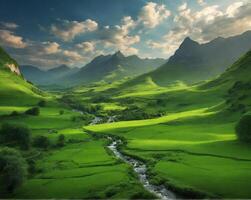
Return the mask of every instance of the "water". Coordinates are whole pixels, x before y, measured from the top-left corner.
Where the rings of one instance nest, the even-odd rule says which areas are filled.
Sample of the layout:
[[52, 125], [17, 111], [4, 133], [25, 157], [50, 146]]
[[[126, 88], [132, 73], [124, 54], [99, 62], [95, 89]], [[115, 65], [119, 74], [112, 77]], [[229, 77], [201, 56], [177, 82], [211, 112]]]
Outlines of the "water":
[[119, 152], [118, 147], [118, 145], [122, 143], [121, 140], [114, 140], [110, 137], [107, 138], [112, 141], [111, 144], [108, 145], [108, 147], [115, 155], [115, 156], [128, 163], [132, 166], [134, 170], [137, 174], [139, 178], [139, 180], [148, 191], [154, 194], [161, 199], [175, 199], [175, 195], [170, 191], [163, 185], [159, 186], [153, 185], [149, 183], [147, 175], [147, 168], [145, 164], [133, 158], [131, 158], [128, 156], [126, 156]]

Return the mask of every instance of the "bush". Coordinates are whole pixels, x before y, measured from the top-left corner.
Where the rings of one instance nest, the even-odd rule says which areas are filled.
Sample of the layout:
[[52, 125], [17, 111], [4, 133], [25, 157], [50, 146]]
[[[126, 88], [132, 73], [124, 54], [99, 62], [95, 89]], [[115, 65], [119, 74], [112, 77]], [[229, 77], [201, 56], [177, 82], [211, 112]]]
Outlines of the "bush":
[[3, 124], [0, 130], [0, 142], [6, 144], [4, 145], [9, 145], [13, 146], [17, 145], [21, 147], [23, 149], [29, 149], [31, 140], [31, 135], [30, 130], [26, 127], [21, 125], [11, 124], [6, 123], [4, 124]]
[[239, 140], [243, 142], [251, 143], [251, 115], [244, 115], [237, 124], [236, 127], [236, 133]]
[[0, 187], [7, 191], [5, 192], [12, 192], [19, 186], [23, 183], [27, 175], [27, 165], [25, 161], [19, 152], [13, 149], [6, 147], [2, 148], [0, 148], [0, 170], [1, 174], [0, 179], [0, 183], [4, 185]]
[[64, 114], [64, 110], [60, 110], [59, 113], [59, 115], [63, 115]]
[[33, 146], [40, 148], [47, 149], [48, 149], [50, 145], [50, 141], [47, 137], [43, 136], [38, 136], [34, 138], [33, 142]]
[[61, 133], [58, 137], [57, 144], [57, 146], [62, 147], [65, 145], [65, 136], [62, 134]]
[[46, 105], [46, 101], [44, 100], [42, 100], [38, 102], [38, 106], [41, 107], [45, 107]]
[[10, 116], [18, 116], [20, 114], [16, 111], [12, 111], [14, 112], [11, 112]]
[[32, 108], [31, 108], [25, 111], [25, 114], [30, 115], [38, 116], [40, 114], [40, 110], [39, 107], [34, 107]]

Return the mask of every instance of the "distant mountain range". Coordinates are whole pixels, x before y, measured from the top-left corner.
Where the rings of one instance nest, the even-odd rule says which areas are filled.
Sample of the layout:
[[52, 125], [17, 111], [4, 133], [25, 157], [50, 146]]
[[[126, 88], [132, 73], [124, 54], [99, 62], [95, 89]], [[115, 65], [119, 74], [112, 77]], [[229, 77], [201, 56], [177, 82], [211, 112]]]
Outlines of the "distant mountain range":
[[29, 65], [23, 65], [19, 67], [24, 77], [28, 80], [37, 85], [47, 85], [58, 84], [60, 85], [63, 77], [68, 76], [78, 71], [80, 69], [76, 68], [71, 68], [65, 65], [62, 65], [52, 69], [46, 71], [42, 70], [37, 67]]
[[127, 77], [135, 77], [129, 85], [133, 85], [132, 83], [144, 82], [147, 79], [158, 85], [163, 86], [167, 85], [176, 81], [182, 81], [188, 83], [193, 83], [212, 78], [217, 76], [224, 72], [228, 66], [229, 66], [242, 55], [251, 49], [251, 31], [248, 31], [243, 34], [227, 38], [217, 38], [205, 44], [200, 44], [188, 37], [184, 39], [184, 40], [172, 57], [167, 61], [163, 59], [142, 59], [135, 55], [129, 56], [125, 56], [119, 51], [112, 55], [101, 55], [93, 59], [90, 63], [79, 69], [72, 69], [63, 65], [51, 70], [45, 71], [40, 70], [31, 66], [22, 66], [20, 69], [26, 79], [39, 85], [60, 85], [71, 86], [81, 84], [89, 84], [102, 81], [110, 82], [123, 79]]
[[134, 77], [150, 71], [155, 69], [164, 63], [167, 60], [157, 58], [155, 59], [142, 59], [135, 55], [129, 56], [125, 56], [119, 51], [112, 55], [101, 55], [95, 58], [89, 63], [85, 66], [81, 68], [70, 68], [64, 65], [58, 67], [50, 70], [44, 71], [36, 67], [32, 66], [21, 66], [20, 68], [25, 78], [30, 81], [38, 85], [51, 85], [55, 84], [60, 85], [75, 85], [84, 83], [85, 84], [90, 84], [95, 82], [104, 81], [113, 81], [125, 78], [126, 77]]
[[82, 68], [76, 73], [67, 77], [70, 82], [81, 83], [91, 83], [101, 81], [111, 82], [113, 81], [122, 79], [126, 77], [134, 77], [153, 70], [161, 65], [166, 61], [163, 59], [142, 59], [135, 55], [129, 56], [125, 56], [119, 51], [112, 55], [105, 55], [107, 56], [102, 55], [95, 58], [88, 64]]
[[187, 37], [180, 46], [177, 50], [173, 56], [171, 56], [167, 63], [163, 65], [154, 71], [147, 73], [135, 79], [139, 80], [145, 80], [146, 77], [150, 77], [156, 84], [164, 86], [178, 80], [189, 83], [193, 83], [204, 80], [212, 78], [220, 74], [226, 70], [226, 68], [239, 58], [242, 55], [251, 49], [251, 31], [248, 31], [242, 34], [233, 37], [225, 38], [217, 38], [209, 42], [204, 44], [200, 44]]

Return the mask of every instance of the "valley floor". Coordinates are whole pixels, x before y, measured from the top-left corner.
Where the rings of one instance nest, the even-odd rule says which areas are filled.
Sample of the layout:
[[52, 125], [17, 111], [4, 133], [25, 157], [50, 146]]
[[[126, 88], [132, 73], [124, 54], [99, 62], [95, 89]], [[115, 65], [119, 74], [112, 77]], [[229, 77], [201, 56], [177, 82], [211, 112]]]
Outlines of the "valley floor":
[[[34, 99], [29, 102], [17, 104], [13, 103], [9, 105], [6, 101], [0, 105], [1, 123], [8, 122], [28, 125], [32, 132], [33, 137], [40, 135], [47, 136], [53, 144], [61, 133], [66, 136], [66, 143], [64, 147], [51, 148], [45, 151], [35, 148], [23, 153], [26, 158], [33, 157], [36, 161], [36, 173], [28, 177], [27, 181], [11, 195], [1, 195], [1, 197], [12, 198], [96, 198], [154, 198], [154, 196], [144, 189], [130, 166], [117, 158], [107, 149], [108, 141], [105, 136], [120, 137], [124, 142], [121, 151], [146, 163], [149, 177], [153, 185], [164, 185], [176, 193], [178, 197], [191, 198], [211, 197], [222, 198], [251, 198], [251, 192], [249, 188], [251, 182], [251, 147], [245, 144], [239, 143], [234, 132], [234, 128], [237, 120], [242, 115], [238, 112], [232, 112], [227, 110], [222, 98], [221, 88], [212, 90], [203, 90], [196, 87], [188, 87], [182, 86], [175, 89], [149, 89], [147, 94], [141, 93], [137, 96], [136, 92], [126, 95], [125, 99], [129, 97], [143, 110], [151, 112], [155, 109], [160, 109], [168, 111], [162, 116], [149, 119], [124, 121], [94, 125], [89, 125], [81, 113], [77, 112], [57, 101], [51, 96], [47, 98], [47, 106], [40, 108], [40, 116], [30, 116], [24, 115], [10, 116], [11, 111], [22, 112], [36, 104], [38, 100]], [[127, 107], [120, 94], [114, 97], [112, 102], [106, 102], [100, 103], [106, 106], [104, 110], [108, 115], [116, 110], [120, 111]], [[80, 92], [72, 95], [77, 99], [85, 102], [90, 97], [88, 92], [84, 95]], [[166, 105], [150, 105], [149, 102], [160, 97], [166, 101]], [[64, 110], [64, 114], [60, 114], [60, 110]], [[94, 136], [88, 133], [95, 133]]]

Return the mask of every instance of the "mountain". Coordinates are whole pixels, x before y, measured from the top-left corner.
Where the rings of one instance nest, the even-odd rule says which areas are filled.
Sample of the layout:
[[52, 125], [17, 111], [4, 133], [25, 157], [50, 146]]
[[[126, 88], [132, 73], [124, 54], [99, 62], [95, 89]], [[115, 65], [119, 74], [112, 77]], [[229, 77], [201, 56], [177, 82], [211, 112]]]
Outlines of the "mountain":
[[78, 71], [78, 68], [71, 68], [65, 65], [62, 65], [46, 71], [42, 70], [37, 67], [29, 65], [22, 65], [24, 66], [20, 66], [20, 69], [25, 78], [33, 83], [37, 85], [44, 85], [61, 84], [60, 79], [64, 79], [62, 78], [67, 75], [67, 76]]
[[210, 89], [214, 90], [219, 87], [221, 91], [226, 91], [224, 96], [226, 100], [226, 102], [228, 109], [234, 112], [241, 112], [245, 113], [246, 112], [251, 111], [251, 55], [251, 51], [248, 51], [246, 54], [239, 59], [221, 75], [215, 79], [201, 86], [201, 89], [206, 89], [206, 90]]
[[17, 74], [17, 75], [21, 75], [20, 70], [19, 70], [17, 62], [13, 59], [0, 47], [0, 69], [7, 70], [8, 70]]
[[135, 55], [129, 56], [125, 56], [119, 51], [112, 55], [102, 55], [95, 58], [92, 61], [82, 68], [76, 73], [68, 76], [68, 82], [74, 82], [75, 84], [82, 83], [92, 83], [97, 82], [102, 80], [109, 82], [122, 79], [126, 77], [132, 77], [146, 73], [155, 69], [164, 63], [166, 61], [163, 59], [142, 59]]
[[30, 103], [33, 104], [37, 103], [39, 98], [41, 98], [41, 94], [43, 94], [43, 92], [36, 88], [36, 87], [29, 83], [25, 80], [20, 72], [19, 67], [16, 61], [12, 58], [0, 47], [0, 97], [1, 95], [0, 102], [0, 106], [9, 106], [16, 105], [14, 106], [20, 105], [24, 106]]
[[145, 80], [145, 77], [150, 76], [155, 83], [163, 86], [171, 83], [178, 80], [183, 81], [189, 83], [194, 83], [203, 80], [209, 79], [214, 77], [220, 74], [225, 71], [225, 69], [251, 48], [251, 31], [248, 31], [243, 34], [227, 38], [217, 38], [209, 42], [204, 44], [200, 44], [194, 41], [188, 37], [183, 42], [174, 54], [175, 55], [171, 56], [167, 63], [155, 70], [138, 78], [138, 79]]

